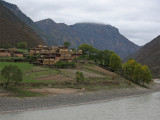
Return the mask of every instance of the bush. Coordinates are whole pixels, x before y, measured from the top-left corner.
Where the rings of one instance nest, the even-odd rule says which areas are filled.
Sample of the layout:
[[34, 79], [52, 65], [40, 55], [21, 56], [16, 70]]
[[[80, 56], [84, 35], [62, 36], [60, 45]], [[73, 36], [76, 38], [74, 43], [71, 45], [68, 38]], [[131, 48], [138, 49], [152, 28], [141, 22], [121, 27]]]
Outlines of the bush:
[[28, 56], [25, 58], [26, 62], [32, 63], [37, 61], [38, 57], [39, 58], [41, 57], [37, 55], [35, 56]]
[[65, 47], [69, 48], [70, 46], [70, 42], [66, 41], [65, 40], [64, 45]]
[[62, 68], [71, 67], [75, 67], [75, 62], [69, 62], [59, 61], [55, 63], [54, 66], [58, 68]]
[[21, 42], [17, 43], [17, 48], [22, 49], [26, 49], [27, 47], [27, 43], [25, 42]]
[[6, 89], [7, 89], [8, 85], [12, 82], [16, 82], [15, 83], [22, 81], [23, 77], [23, 74], [21, 70], [15, 65], [10, 65], [6, 66], [2, 69], [1, 74], [1, 76], [4, 78], [2, 79]]
[[79, 83], [84, 83], [84, 77], [83, 72], [77, 71], [76, 74], [76, 81]]

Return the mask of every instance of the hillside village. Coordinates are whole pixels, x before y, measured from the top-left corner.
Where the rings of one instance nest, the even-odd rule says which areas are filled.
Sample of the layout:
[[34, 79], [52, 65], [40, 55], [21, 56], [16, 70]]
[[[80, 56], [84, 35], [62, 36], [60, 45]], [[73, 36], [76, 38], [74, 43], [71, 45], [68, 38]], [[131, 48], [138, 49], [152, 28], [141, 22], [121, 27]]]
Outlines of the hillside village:
[[[0, 87], [7, 89], [11, 89], [9, 93], [13, 92], [26, 96], [31, 96], [36, 94], [29, 91], [37, 87], [46, 89], [55, 88], [72, 88], [78, 89], [93, 90], [116, 87], [128, 88], [134, 87], [134, 84], [145, 86], [152, 82], [152, 76], [147, 65], [136, 63], [138, 62], [130, 58], [126, 63], [122, 62], [122, 59], [136, 52], [140, 47], [127, 39], [127, 38], [120, 34], [118, 29], [110, 25], [91, 23], [78, 23], [73, 25], [59, 24], [50, 19], [34, 22], [24, 14], [20, 10], [17, 6], [11, 4], [0, 0], [0, 45]], [[16, 49], [12, 46], [18, 47]], [[71, 47], [74, 49], [67, 49]], [[56, 45], [52, 47], [51, 45]]]
[[58, 61], [63, 61], [72, 62], [74, 58], [76, 58], [80, 56], [81, 54], [82, 56], [82, 50], [78, 50], [78, 52], [75, 52], [71, 50], [67, 50], [69, 49], [66, 47], [54, 47], [54, 46], [50, 48], [48, 46], [44, 46], [40, 45], [36, 48], [34, 48], [30, 49], [29, 55], [31, 56], [36, 55], [40, 55], [40, 60], [39, 58], [37, 62], [40, 64], [47, 65], [52, 65]]
[[63, 61], [72, 62], [74, 58], [76, 58], [80, 56], [81, 54], [82, 56], [82, 50], [78, 50], [77, 52], [71, 51], [73, 50], [68, 50], [68, 48], [66, 47], [54, 47], [56, 46], [51, 47], [40, 45], [37, 46], [39, 47], [29, 49], [29, 52], [25, 53], [18, 51], [19, 50], [15, 48], [13, 49], [0, 49], [0, 58], [4, 58], [9, 57], [7, 58], [17, 57], [34, 56], [39, 56], [39, 59], [36, 60], [37, 64], [46, 65], [52, 65], [56, 63], [58, 61]]

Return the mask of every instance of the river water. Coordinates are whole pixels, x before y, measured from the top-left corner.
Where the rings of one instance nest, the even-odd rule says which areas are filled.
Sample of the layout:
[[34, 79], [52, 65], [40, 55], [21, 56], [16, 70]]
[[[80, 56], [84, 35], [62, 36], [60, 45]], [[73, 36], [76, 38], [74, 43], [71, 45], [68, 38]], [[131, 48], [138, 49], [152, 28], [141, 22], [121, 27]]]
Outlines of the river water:
[[0, 120], [160, 120], [160, 92], [154, 92], [156, 93], [152, 93], [138, 96], [128, 97], [113, 100], [94, 104], [90, 104], [75, 106], [66, 107], [50, 109], [45, 110], [29, 111], [22, 112], [4, 113], [0, 113]]

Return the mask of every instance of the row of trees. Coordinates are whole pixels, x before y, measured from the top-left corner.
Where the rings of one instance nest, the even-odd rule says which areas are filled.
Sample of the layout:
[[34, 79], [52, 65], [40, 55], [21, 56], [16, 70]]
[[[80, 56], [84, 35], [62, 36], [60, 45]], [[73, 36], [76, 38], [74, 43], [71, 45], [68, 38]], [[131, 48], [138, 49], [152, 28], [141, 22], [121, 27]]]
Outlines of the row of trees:
[[138, 84], [140, 84], [144, 85], [144, 83], [148, 83], [151, 82], [152, 78], [152, 77], [151, 73], [149, 69], [145, 64], [144, 66], [138, 63], [131, 59], [132, 60], [128, 60], [123, 66], [122, 63], [121, 59], [118, 55], [111, 51], [107, 50], [99, 50], [95, 48], [91, 45], [87, 44], [83, 44], [79, 46], [79, 50], [80, 48], [83, 52], [82, 58], [84, 58], [93, 61], [98, 64], [104, 67], [110, 68], [112, 71], [117, 72], [122, 75], [126, 78]]
[[123, 69], [124, 77], [125, 77], [130, 80], [138, 84], [140, 84], [144, 85], [144, 83], [150, 83], [152, 81], [152, 77], [151, 73], [149, 69], [146, 65], [142, 65], [136, 62], [135, 60], [131, 59], [129, 60], [124, 64]]
[[[18, 43], [17, 43], [16, 47], [20, 49], [27, 49], [27, 43], [25, 42], [20, 42]], [[13, 48], [15, 47], [10, 44], [6, 44], [8, 45], [1, 45], [0, 47], [6, 49]]]
[[99, 50], [95, 48], [91, 45], [87, 44], [84, 44], [80, 45], [78, 49], [82, 50], [83, 52], [83, 53], [81, 57], [95, 62], [95, 63], [100, 65], [104, 67], [109, 67], [114, 71], [116, 71], [120, 69], [121, 68], [122, 68], [121, 62], [121, 58], [116, 54], [112, 51], [106, 50]]

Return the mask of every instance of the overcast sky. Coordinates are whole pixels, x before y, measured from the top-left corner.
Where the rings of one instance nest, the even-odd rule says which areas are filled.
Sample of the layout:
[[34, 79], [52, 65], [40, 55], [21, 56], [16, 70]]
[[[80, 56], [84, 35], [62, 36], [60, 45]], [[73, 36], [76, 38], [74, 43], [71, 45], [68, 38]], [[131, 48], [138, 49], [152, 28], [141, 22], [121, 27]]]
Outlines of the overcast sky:
[[44, 19], [49, 18], [53, 19], [55, 22], [60, 23], [65, 23], [69, 25], [79, 22], [92, 22], [109, 24], [118, 28], [121, 34], [122, 34], [130, 40], [139, 45], [143, 45], [151, 40], [160, 34], [160, 0], [5, 0], [5, 1], [16, 4], [22, 11], [23, 12], [33, 20], [36, 21]]

